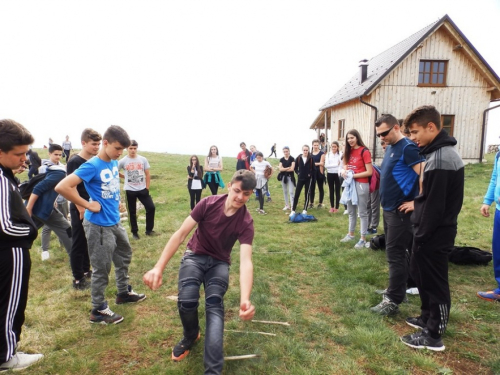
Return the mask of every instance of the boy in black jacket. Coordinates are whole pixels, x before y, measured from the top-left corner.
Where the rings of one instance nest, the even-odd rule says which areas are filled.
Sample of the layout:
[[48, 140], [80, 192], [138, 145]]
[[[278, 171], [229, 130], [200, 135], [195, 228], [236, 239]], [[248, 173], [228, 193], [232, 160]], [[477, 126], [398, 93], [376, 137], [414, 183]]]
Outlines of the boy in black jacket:
[[426, 160], [422, 178], [422, 192], [414, 199], [414, 211], [411, 218], [414, 228], [414, 234], [410, 272], [419, 289], [421, 301], [421, 316], [406, 318], [407, 324], [422, 331], [401, 337], [402, 342], [411, 347], [419, 349], [424, 348], [435, 351], [445, 350], [441, 337], [445, 332], [448, 321], [451, 302], [448, 279], [448, 253], [453, 246], [457, 231], [457, 218], [462, 206], [464, 190], [464, 165], [455, 147], [457, 141], [441, 129], [439, 112], [432, 106], [422, 106], [412, 111], [405, 120], [405, 125], [410, 131], [410, 136], [421, 148], [421, 153]]
[[29, 280], [31, 265], [29, 250], [34, 240], [37, 236], [37, 229], [25, 207], [12, 170], [18, 170], [26, 162], [29, 145], [35, 140], [26, 128], [12, 120], [0, 120], [0, 184], [0, 239], [0, 371], [11, 369], [15, 371], [28, 367], [42, 358], [42, 354], [34, 354], [16, 353], [17, 344], [20, 339], [21, 329], [25, 318], [24, 314], [27, 302]]

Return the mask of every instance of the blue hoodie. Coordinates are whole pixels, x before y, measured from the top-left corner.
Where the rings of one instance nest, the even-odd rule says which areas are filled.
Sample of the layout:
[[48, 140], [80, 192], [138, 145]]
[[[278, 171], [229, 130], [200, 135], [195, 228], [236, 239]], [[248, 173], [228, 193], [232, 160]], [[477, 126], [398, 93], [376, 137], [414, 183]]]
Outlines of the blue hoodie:
[[496, 203], [496, 209], [500, 211], [500, 151], [495, 156], [493, 169], [491, 178], [489, 186], [486, 194], [484, 198], [483, 204], [490, 205], [494, 202]]
[[38, 198], [33, 208], [33, 215], [43, 220], [47, 220], [51, 214], [54, 208], [54, 203], [58, 195], [58, 194], [54, 189], [59, 182], [66, 177], [66, 171], [63, 165], [53, 165], [46, 168], [46, 177], [34, 187], [33, 194], [37, 194]]

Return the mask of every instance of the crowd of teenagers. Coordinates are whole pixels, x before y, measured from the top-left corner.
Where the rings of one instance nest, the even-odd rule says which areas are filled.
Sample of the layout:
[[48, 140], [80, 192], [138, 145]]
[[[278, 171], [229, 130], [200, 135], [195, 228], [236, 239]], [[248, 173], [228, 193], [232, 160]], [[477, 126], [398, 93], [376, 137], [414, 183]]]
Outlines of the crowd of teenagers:
[[[314, 208], [325, 208], [325, 184], [328, 188], [330, 214], [336, 214], [342, 206], [349, 217], [347, 235], [338, 237], [341, 243], [352, 242], [357, 250], [368, 246], [367, 236], [377, 232], [381, 206], [388, 270], [388, 287], [380, 292], [383, 300], [370, 311], [383, 316], [396, 314], [409, 291], [420, 296], [421, 304], [420, 314], [406, 319], [406, 323], [418, 331], [401, 337], [403, 343], [413, 348], [440, 351], [445, 349], [442, 338], [447, 326], [451, 304], [448, 276], [448, 253], [454, 244], [464, 191], [464, 165], [455, 147], [458, 142], [441, 128], [440, 115], [434, 106], [423, 106], [415, 109], [402, 121], [389, 114], [381, 116], [375, 123], [376, 134], [384, 151], [382, 165], [375, 166], [359, 132], [353, 128], [346, 133], [344, 148], [337, 140], [327, 145], [324, 136], [303, 147], [297, 158], [292, 156], [289, 147], [283, 146], [276, 177], [281, 182], [285, 206], [291, 218]], [[43, 354], [28, 354], [16, 351], [25, 317], [31, 263], [29, 251], [42, 226], [42, 260], [50, 259], [47, 243], [53, 230], [69, 255], [74, 289], [90, 291], [91, 307], [89, 322], [107, 325], [121, 323], [124, 317], [112, 311], [105, 297], [111, 266], [115, 268], [116, 304], [130, 304], [145, 301], [146, 295], [134, 291], [129, 283], [128, 271], [132, 260], [132, 250], [127, 232], [121, 223], [120, 214], [127, 210], [132, 238], [140, 240], [137, 219], [137, 199], [146, 210], [145, 236], [154, 236], [155, 205], [150, 194], [150, 165], [147, 159], [137, 153], [138, 144], [120, 126], [110, 126], [102, 135], [89, 127], [82, 132], [80, 153], [65, 155], [67, 166], [60, 163], [66, 148], [53, 142], [48, 146], [49, 158], [41, 160], [31, 146], [35, 139], [24, 126], [12, 120], [0, 120], [0, 198], [2, 202], [0, 236], [0, 370], [18, 370], [28, 367], [42, 358]], [[169, 240], [155, 266], [143, 275], [143, 282], [152, 290], [160, 289], [164, 269], [181, 246], [183, 253], [178, 276], [178, 309], [184, 336], [173, 348], [171, 356], [175, 362], [184, 359], [201, 335], [198, 313], [201, 284], [205, 290], [205, 333], [204, 362], [206, 374], [221, 374], [223, 366], [224, 296], [228, 288], [231, 251], [237, 240], [240, 245], [240, 298], [239, 315], [242, 320], [251, 320], [256, 312], [251, 300], [253, 280], [252, 246], [254, 235], [253, 219], [245, 203], [254, 196], [259, 202], [258, 214], [265, 215], [264, 202], [270, 202], [269, 182], [274, 168], [253, 144], [248, 148], [242, 141], [237, 159], [236, 171], [227, 185], [227, 192], [220, 195], [218, 190], [226, 187], [221, 175], [224, 165], [217, 146], [211, 146], [204, 161], [192, 154], [186, 170], [191, 212]], [[496, 157], [491, 180], [481, 210], [483, 216], [488, 217], [490, 204], [496, 203], [493, 231], [493, 262], [497, 289], [477, 293], [479, 298], [500, 302], [500, 152]], [[24, 171], [29, 161], [29, 181], [21, 184], [15, 175]], [[126, 208], [120, 201], [120, 178], [124, 179]], [[212, 195], [201, 199], [202, 191], [206, 186]], [[360, 221], [359, 240], [355, 238], [358, 216]], [[373, 188], [375, 177], [379, 179], [379, 188]], [[302, 191], [304, 204], [298, 208]], [[273, 144], [270, 157], [277, 152]], [[125, 148], [129, 153], [120, 159]]]

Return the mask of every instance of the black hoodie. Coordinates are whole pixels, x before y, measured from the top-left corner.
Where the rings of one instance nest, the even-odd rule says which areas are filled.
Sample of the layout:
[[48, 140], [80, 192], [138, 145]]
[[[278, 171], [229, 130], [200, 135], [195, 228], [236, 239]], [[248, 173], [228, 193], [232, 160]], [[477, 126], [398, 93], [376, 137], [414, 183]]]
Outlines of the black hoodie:
[[450, 136], [442, 129], [432, 142], [421, 150], [421, 154], [425, 156], [426, 161], [423, 174], [422, 193], [414, 199], [414, 211], [410, 219], [415, 226], [414, 238], [417, 245], [425, 244], [430, 239], [439, 231], [439, 235], [455, 237], [457, 228], [457, 218], [462, 206], [464, 193], [464, 166], [463, 161], [454, 147], [457, 143], [456, 139]]

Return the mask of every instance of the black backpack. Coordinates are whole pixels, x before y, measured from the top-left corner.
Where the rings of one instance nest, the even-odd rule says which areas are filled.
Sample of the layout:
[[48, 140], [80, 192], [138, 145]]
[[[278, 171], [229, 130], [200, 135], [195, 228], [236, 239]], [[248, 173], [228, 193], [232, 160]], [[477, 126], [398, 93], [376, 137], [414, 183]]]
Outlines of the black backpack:
[[46, 177], [46, 173], [38, 173], [40, 174], [34, 176], [29, 180], [24, 182], [19, 185], [19, 190], [23, 199], [28, 200], [33, 191], [34, 187]]
[[464, 247], [454, 247], [449, 253], [449, 262], [451, 262], [460, 265], [487, 265], [492, 259], [492, 253], [479, 249], [475, 247], [470, 247], [466, 246]]
[[370, 243], [370, 248], [373, 250], [384, 250], [385, 248], [385, 234], [380, 234], [382, 235], [378, 235], [371, 238]]

